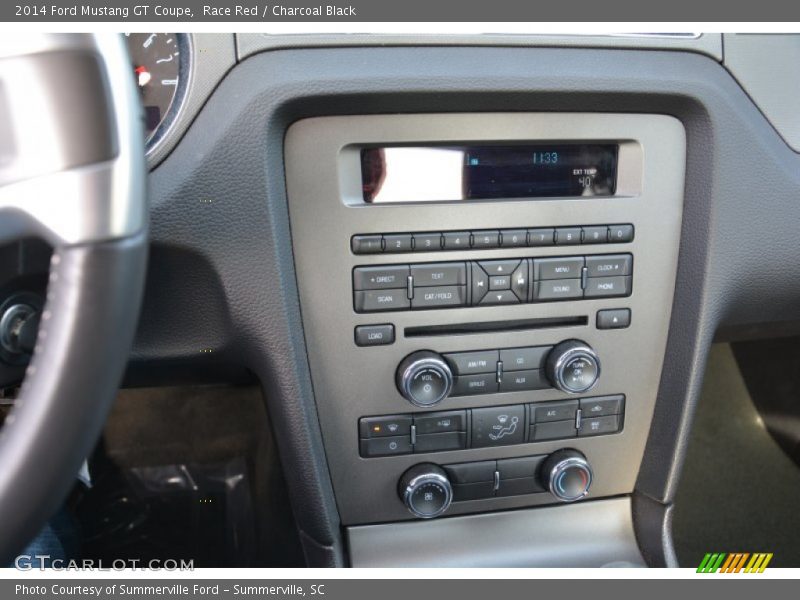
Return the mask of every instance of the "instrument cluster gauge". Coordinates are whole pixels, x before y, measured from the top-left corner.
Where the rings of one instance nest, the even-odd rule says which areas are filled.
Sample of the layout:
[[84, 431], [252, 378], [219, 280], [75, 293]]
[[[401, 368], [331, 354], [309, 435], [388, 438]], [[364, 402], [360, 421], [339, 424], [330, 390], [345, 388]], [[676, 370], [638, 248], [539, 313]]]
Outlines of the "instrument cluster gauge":
[[164, 136], [177, 116], [186, 90], [189, 75], [190, 43], [188, 34], [170, 33], [128, 33], [126, 39], [132, 64], [132, 68], [144, 107], [146, 144], [148, 154]]

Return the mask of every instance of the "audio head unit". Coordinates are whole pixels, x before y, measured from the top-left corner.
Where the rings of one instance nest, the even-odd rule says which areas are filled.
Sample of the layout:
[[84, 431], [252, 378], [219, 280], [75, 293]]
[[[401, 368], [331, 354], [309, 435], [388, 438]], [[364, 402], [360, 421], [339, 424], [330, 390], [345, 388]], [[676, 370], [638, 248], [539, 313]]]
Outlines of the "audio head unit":
[[537, 506], [631, 494], [649, 431], [664, 356], [676, 273], [683, 200], [685, 137], [682, 125], [669, 116], [623, 114], [490, 113], [320, 117], [296, 122], [287, 132], [285, 150], [290, 223], [308, 356], [324, 444], [340, 515], [346, 526]]

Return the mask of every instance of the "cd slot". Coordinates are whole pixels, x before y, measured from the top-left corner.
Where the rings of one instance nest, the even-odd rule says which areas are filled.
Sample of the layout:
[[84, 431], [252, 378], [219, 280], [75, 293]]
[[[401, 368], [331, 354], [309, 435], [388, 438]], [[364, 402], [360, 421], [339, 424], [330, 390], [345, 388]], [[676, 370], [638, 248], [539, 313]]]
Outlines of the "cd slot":
[[507, 332], [582, 326], [588, 325], [588, 316], [568, 316], [566, 317], [555, 317], [509, 320], [505, 321], [479, 322], [407, 327], [403, 330], [406, 338], [436, 336]]

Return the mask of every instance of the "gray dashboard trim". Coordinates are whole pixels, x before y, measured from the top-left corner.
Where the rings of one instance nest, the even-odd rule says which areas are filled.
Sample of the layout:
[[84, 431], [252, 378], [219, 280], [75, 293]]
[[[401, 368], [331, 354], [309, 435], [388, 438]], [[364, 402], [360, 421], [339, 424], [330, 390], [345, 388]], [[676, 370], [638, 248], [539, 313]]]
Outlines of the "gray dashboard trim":
[[616, 498], [576, 504], [505, 512], [480, 514], [398, 524], [359, 526], [346, 529], [352, 567], [453, 567], [466, 568], [499, 567], [645, 567], [645, 563], [638, 549], [634, 533], [630, 498]]
[[[401, 47], [269, 51], [246, 59], [228, 74], [169, 157], [151, 175], [151, 240], [161, 253], [158, 261], [152, 261], [134, 361], [144, 367], [139, 383], [162, 361], [176, 359], [187, 365], [232, 364], [246, 366], [262, 380], [299, 527], [320, 549], [314, 566], [344, 564], [341, 532], [322, 446], [305, 348], [287, 212], [283, 157], [284, 134], [291, 123], [310, 116], [368, 113], [482, 111], [573, 111], [650, 112], [672, 115], [683, 121], [687, 136], [687, 170], [682, 237], [669, 338], [655, 415], [635, 491], [667, 504], [672, 501], [709, 346], [718, 327], [800, 319], [800, 270], [796, 258], [796, 220], [785, 217], [795, 212], [800, 191], [800, 159], [783, 141], [725, 69], [709, 57], [687, 52], [512, 48]], [[212, 298], [211, 310], [187, 311], [185, 307], [201, 305]], [[200, 344], [214, 348], [210, 360]]]
[[723, 54], [722, 34], [713, 33], [690, 35], [623, 34], [615, 35], [536, 35], [487, 33], [478, 35], [455, 34], [384, 34], [377, 32], [369, 34], [289, 34], [241, 33], [236, 35], [237, 54], [240, 60], [257, 53], [270, 50], [290, 48], [381, 46], [462, 46], [598, 48], [689, 51], [707, 55], [717, 60], [722, 60]]

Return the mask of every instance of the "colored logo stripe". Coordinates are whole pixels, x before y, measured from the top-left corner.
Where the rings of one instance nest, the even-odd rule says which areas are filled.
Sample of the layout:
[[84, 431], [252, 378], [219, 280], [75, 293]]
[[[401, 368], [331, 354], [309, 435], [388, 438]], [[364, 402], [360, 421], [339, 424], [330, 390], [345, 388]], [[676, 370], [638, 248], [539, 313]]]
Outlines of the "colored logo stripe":
[[696, 572], [701, 573], [712, 573], [716, 572], [725, 573], [738, 573], [744, 571], [744, 573], [763, 573], [773, 556], [773, 553], [706, 553]]

